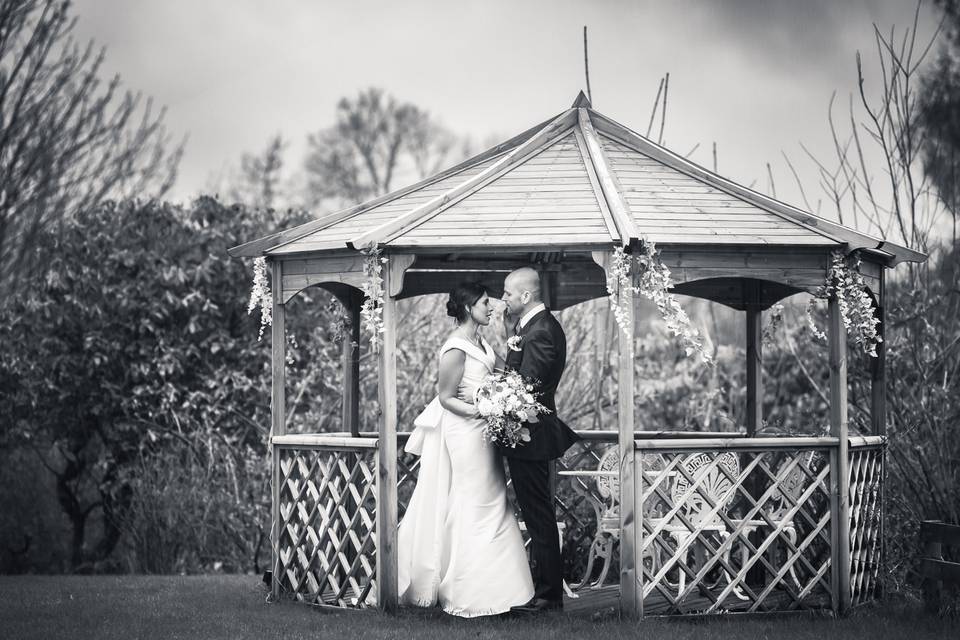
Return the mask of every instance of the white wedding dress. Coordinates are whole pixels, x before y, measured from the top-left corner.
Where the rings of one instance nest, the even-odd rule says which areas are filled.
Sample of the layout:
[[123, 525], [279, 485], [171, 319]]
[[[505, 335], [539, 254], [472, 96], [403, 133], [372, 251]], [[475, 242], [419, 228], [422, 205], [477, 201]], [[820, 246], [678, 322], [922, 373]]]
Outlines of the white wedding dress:
[[[426, 607], [439, 605], [449, 614], [466, 617], [500, 614], [529, 601], [534, 593], [530, 569], [518, 524], [507, 498], [502, 458], [497, 449], [482, 437], [482, 419], [461, 417], [443, 408], [436, 397], [417, 419], [406, 450], [421, 456], [418, 482], [398, 531], [398, 590], [400, 603]], [[441, 348], [437, 359], [450, 349], [461, 349], [466, 355], [461, 388], [470, 398], [486, 375], [494, 370], [495, 358], [492, 348], [483, 340], [483, 349], [459, 337], [450, 337]]]

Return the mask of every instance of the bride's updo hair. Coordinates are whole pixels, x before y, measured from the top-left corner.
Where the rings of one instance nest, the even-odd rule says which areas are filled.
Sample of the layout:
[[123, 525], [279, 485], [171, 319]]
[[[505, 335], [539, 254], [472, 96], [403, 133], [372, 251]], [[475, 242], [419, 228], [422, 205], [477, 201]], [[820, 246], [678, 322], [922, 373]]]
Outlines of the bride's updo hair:
[[489, 294], [488, 289], [482, 284], [475, 282], [461, 282], [450, 292], [447, 304], [447, 315], [454, 318], [458, 324], [464, 322], [469, 315], [467, 308], [473, 305], [485, 294]]

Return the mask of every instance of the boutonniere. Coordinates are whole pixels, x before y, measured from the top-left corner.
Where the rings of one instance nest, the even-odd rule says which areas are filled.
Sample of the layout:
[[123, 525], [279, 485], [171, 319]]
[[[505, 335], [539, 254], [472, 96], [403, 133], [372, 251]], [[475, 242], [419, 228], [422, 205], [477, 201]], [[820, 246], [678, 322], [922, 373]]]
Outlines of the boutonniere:
[[522, 336], [517, 335], [510, 337], [507, 341], [507, 345], [510, 350], [515, 351], [521, 351], [520, 342], [521, 344]]

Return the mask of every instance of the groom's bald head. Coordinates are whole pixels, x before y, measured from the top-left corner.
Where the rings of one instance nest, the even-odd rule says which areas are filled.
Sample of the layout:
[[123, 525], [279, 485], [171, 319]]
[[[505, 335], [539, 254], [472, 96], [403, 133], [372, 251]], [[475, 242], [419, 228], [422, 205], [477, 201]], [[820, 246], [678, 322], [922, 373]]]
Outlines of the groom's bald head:
[[521, 293], [526, 291], [530, 293], [532, 301], [537, 302], [541, 302], [540, 279], [537, 271], [528, 267], [524, 267], [513, 271], [506, 277], [504, 284], [505, 288], [509, 286]]
[[504, 281], [504, 293], [502, 298], [506, 305], [509, 316], [521, 317], [526, 311], [542, 301], [539, 275], [537, 271], [531, 268], [525, 267], [513, 271], [507, 275]]

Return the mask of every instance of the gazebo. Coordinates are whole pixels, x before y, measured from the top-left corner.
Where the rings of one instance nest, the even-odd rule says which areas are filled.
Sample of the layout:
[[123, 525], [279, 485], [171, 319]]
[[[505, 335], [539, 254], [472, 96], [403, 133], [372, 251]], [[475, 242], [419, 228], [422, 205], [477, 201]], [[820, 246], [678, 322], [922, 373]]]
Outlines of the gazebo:
[[[351, 608], [375, 605], [390, 612], [397, 606], [396, 533], [402, 488], [415, 480], [416, 464], [399, 452], [396, 389], [397, 299], [448, 291], [460, 279], [480, 280], [497, 291], [506, 272], [525, 265], [540, 271], [548, 306], [557, 310], [607, 295], [607, 273], [617, 247], [630, 251], [652, 240], [674, 277], [674, 292], [717, 302], [744, 312], [746, 329], [747, 412], [741, 433], [646, 432], [634, 416], [632, 338], [619, 332], [617, 428], [583, 432], [585, 439], [559, 463], [559, 482], [568, 483], [594, 508], [593, 517], [573, 514], [568, 499], [558, 506], [561, 534], [577, 527], [590, 543], [590, 564], [620, 562], [610, 581], [583, 579], [567, 604], [569, 609], [614, 606], [627, 616], [826, 608], [840, 613], [873, 596], [881, 560], [881, 522], [885, 416], [883, 342], [872, 365], [871, 435], [851, 437], [848, 433], [846, 335], [837, 298], [829, 299], [830, 435], [756, 437], [762, 421], [761, 313], [781, 299], [821, 288], [834, 251], [860, 252], [862, 273], [883, 323], [885, 270], [903, 261], [924, 261], [924, 254], [849, 229], [740, 186], [677, 155], [594, 110], [582, 91], [571, 108], [503, 143], [419, 183], [347, 209], [231, 249], [231, 256], [267, 258], [272, 276], [272, 596], [286, 593], [315, 604]], [[327, 289], [341, 301], [352, 319], [343, 350], [343, 433], [285, 434], [285, 308], [297, 293], [313, 285]], [[369, 255], [360, 252], [372, 246], [383, 256], [382, 339], [378, 354], [379, 416], [375, 431], [359, 425], [359, 344], [364, 286], [371, 281]], [[631, 321], [636, 306], [624, 306]]]

